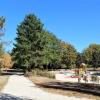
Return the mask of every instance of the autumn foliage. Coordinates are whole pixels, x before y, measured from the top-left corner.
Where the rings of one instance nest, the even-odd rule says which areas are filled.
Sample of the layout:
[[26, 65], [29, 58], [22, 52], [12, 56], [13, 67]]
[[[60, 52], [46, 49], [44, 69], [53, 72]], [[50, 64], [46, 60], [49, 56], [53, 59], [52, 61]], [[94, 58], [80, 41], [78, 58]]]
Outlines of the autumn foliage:
[[2, 67], [7, 68], [7, 69], [11, 68], [13, 63], [12, 62], [11, 56], [8, 54], [3, 54], [1, 59], [1, 63]]

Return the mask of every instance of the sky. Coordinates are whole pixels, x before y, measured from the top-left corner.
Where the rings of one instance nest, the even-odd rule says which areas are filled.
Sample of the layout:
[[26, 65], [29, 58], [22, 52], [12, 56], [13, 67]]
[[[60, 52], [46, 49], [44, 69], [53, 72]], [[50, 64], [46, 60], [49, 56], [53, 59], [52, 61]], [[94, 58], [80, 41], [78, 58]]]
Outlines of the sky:
[[13, 44], [15, 41], [17, 25], [18, 25], [22, 22], [24, 18], [27, 14], [34, 13], [37, 17], [41, 19], [42, 23], [44, 24], [44, 28], [55, 34], [57, 37], [63, 41], [70, 43], [76, 48], [78, 52], [82, 52], [89, 44], [93, 43], [100, 44], [100, 0], [0, 0], [0, 16], [4, 16], [6, 19], [5, 30], [5, 34], [2, 38], [2, 40], [7, 41], [11, 41], [13, 42], [9, 45], [6, 45], [5, 48], [6, 51], [11, 51], [13, 47]]

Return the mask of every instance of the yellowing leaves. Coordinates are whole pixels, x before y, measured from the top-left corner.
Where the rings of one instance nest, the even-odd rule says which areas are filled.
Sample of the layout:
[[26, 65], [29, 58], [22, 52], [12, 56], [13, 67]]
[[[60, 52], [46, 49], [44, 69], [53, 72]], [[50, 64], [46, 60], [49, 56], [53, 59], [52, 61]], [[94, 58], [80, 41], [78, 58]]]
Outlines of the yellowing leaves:
[[1, 59], [1, 63], [4, 68], [11, 68], [13, 63], [12, 62], [11, 56], [8, 54], [4, 54]]

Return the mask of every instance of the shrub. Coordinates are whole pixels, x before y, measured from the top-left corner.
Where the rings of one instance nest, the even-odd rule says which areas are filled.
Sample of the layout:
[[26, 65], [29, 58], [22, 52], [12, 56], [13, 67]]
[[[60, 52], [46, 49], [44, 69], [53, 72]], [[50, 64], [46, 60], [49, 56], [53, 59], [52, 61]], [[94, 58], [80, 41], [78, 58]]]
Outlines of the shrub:
[[92, 75], [94, 76], [91, 76], [91, 81], [95, 82], [99, 82], [99, 77], [96, 76], [96, 75]]
[[34, 70], [32, 70], [32, 74], [35, 75], [37, 75], [50, 78], [55, 78], [54, 74], [50, 73], [48, 70], [44, 70], [36, 69]]
[[0, 75], [2, 75], [2, 64], [0, 62]]

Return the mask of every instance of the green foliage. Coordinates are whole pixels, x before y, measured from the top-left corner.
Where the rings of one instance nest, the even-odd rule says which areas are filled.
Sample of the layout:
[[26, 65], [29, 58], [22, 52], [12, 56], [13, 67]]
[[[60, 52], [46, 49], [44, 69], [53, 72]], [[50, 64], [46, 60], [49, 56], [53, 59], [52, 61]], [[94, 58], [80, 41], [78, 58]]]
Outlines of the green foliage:
[[[92, 44], [81, 53], [77, 53], [76, 49], [70, 44], [60, 41], [57, 37], [50, 32], [44, 29], [43, 26], [42, 22], [33, 14], [30, 14], [26, 16], [23, 22], [18, 25], [17, 32], [16, 42], [12, 51], [13, 58], [15, 63], [19, 66], [25, 70], [29, 70], [37, 68], [42, 69], [49, 69], [66, 68], [72, 68], [76, 66], [80, 66], [81, 63], [86, 63], [91, 66], [91, 65], [95, 67], [100, 66], [100, 45], [94, 44]], [[6, 20], [2, 19], [2, 23], [3, 22]], [[1, 24], [1, 29], [3, 25], [4, 24]]]
[[[63, 43], [52, 34], [52, 33], [47, 31], [43, 28], [43, 24], [41, 23], [40, 19], [38, 19], [35, 15], [31, 14], [27, 15], [22, 23], [18, 26], [17, 30], [17, 34], [16, 43], [15, 42], [13, 50], [12, 52], [13, 58], [17, 64], [21, 67], [26, 70], [30, 70], [36, 68], [53, 69], [62, 68], [62, 64], [63, 65], [68, 68], [69, 68], [75, 64], [76, 58], [76, 51], [74, 47], [72, 45]], [[62, 45], [63, 44], [66, 46], [64, 48]]]
[[80, 67], [81, 63], [85, 63], [85, 59], [83, 53], [77, 53], [76, 62], [76, 67], [79, 68]]
[[2, 69], [1, 71], [2, 67], [2, 63], [0, 61], [0, 75], [2, 75]]
[[0, 43], [0, 74], [1, 76], [2, 72], [1, 68], [3, 67], [2, 62], [2, 57], [4, 53], [3, 45], [4, 44]]
[[0, 43], [0, 59], [4, 53], [4, 50], [3, 45], [4, 44]]
[[0, 30], [4, 27], [5, 19], [3, 16], [1, 17], [0, 18]]
[[28, 69], [35, 68], [45, 65], [47, 66], [48, 64], [53, 63], [57, 63], [58, 59], [58, 54], [56, 53], [60, 53], [58, 51], [58, 39], [56, 39], [56, 37], [49, 32], [48, 32], [43, 29], [43, 25], [40, 21], [35, 15], [30, 14], [26, 16], [23, 22], [19, 25], [17, 29], [17, 33], [16, 44], [14, 44], [15, 48], [14, 46], [12, 54], [14, 59], [19, 65], [20, 66], [24, 69]]
[[40, 59], [42, 55], [43, 44], [42, 39], [42, 29], [43, 25], [40, 21], [35, 15], [30, 14], [26, 16], [23, 22], [19, 25], [17, 29], [17, 33], [16, 44], [13, 45], [15, 46], [12, 53], [14, 60], [16, 60], [17, 63], [24, 69], [30, 70], [30, 67], [39, 66], [37, 65], [41, 64], [41, 59]]
[[[0, 37], [3, 33], [2, 29], [4, 28], [5, 20], [6, 19], [2, 16], [1, 18], [0, 16]], [[4, 53], [3, 44], [1, 42], [0, 40], [0, 59]]]
[[90, 46], [84, 50], [83, 53], [84, 56], [87, 63], [91, 65], [95, 68], [100, 66], [100, 45], [98, 44], [90, 44], [92, 45], [88, 45]]
[[[3, 31], [5, 20], [6, 19], [2, 16], [1, 18], [0, 16], [0, 36], [2, 36], [4, 34]], [[0, 40], [0, 76], [1, 74], [1, 70], [2, 66], [1, 62], [2, 60], [2, 56], [4, 53], [3, 45]]]
[[[63, 66], [66, 65], [65, 69], [66, 68], [72, 68], [73, 66], [74, 64], [75, 65], [77, 53], [75, 48], [70, 44], [64, 43], [65, 42], [61, 42], [61, 64], [63, 64]], [[74, 66], [74, 67], [75, 67], [76, 66]]]
[[58, 67], [56, 66], [60, 61], [61, 57], [60, 59], [60, 43], [58, 39], [51, 33], [46, 31], [44, 31], [46, 35], [46, 36], [45, 40], [46, 38], [45, 43], [44, 50], [43, 54], [44, 52], [43, 60], [43, 64], [46, 65], [51, 64], [51, 66], [48, 66], [53, 68], [56, 67], [54, 68]]
[[91, 77], [91, 81], [95, 82], [99, 82], [99, 77], [95, 75], [92, 75]]

